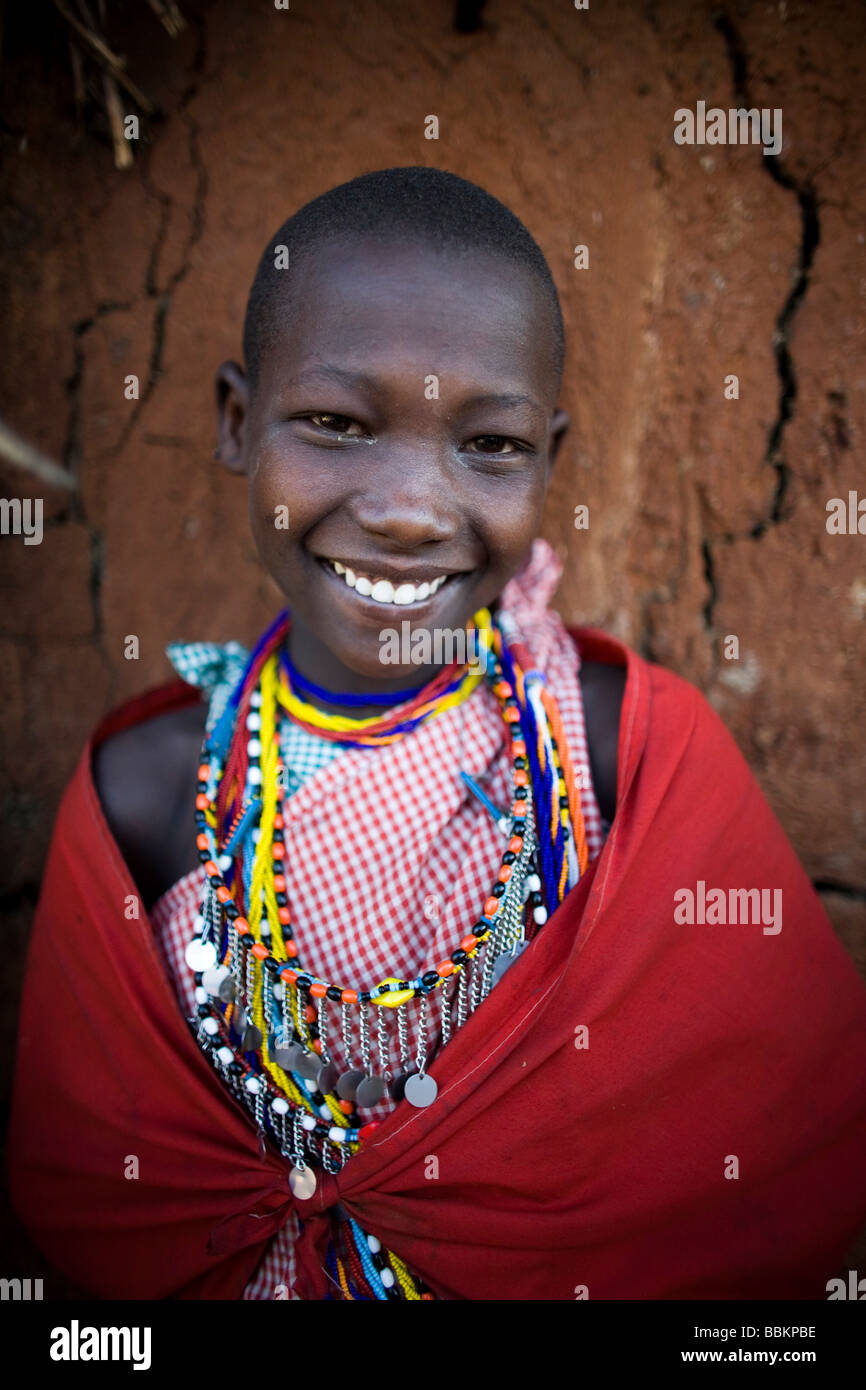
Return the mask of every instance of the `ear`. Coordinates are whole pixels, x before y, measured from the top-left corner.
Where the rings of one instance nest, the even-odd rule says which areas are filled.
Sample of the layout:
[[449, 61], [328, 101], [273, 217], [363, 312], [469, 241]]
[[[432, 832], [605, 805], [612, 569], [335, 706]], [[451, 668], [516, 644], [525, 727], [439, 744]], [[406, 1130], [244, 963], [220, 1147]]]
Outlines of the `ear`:
[[554, 413], [551, 425], [550, 456], [550, 467], [552, 468], [565, 434], [570, 426], [570, 417], [567, 412], [558, 408]]
[[221, 364], [217, 370], [215, 378], [218, 444], [216, 454], [231, 472], [245, 473], [244, 444], [245, 427], [249, 409], [249, 386], [243, 369], [236, 362], [228, 361]]

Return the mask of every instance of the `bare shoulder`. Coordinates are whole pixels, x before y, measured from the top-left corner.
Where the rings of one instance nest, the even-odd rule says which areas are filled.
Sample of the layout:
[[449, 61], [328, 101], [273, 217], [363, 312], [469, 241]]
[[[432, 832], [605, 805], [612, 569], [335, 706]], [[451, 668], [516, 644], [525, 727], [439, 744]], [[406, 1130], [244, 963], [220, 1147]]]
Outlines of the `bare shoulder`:
[[147, 907], [197, 864], [193, 810], [197, 772], [207, 706], [201, 701], [154, 717], [111, 736], [93, 752], [93, 780], [108, 824]]
[[602, 815], [611, 822], [615, 814], [618, 764], [618, 747], [620, 715], [627, 674], [625, 667], [587, 661], [580, 665], [580, 680], [583, 698], [591, 770], [595, 792]]

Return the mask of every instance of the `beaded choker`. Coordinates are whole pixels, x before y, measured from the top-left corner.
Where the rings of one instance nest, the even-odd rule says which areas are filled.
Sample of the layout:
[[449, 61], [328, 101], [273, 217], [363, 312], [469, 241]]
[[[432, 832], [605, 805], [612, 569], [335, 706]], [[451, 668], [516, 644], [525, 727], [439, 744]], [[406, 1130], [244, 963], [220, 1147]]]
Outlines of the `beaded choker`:
[[[206, 874], [201, 909], [185, 957], [197, 980], [197, 1040], [233, 1094], [253, 1116], [262, 1144], [271, 1143], [289, 1162], [291, 1191], [305, 1199], [315, 1192], [317, 1169], [337, 1173], [378, 1126], [364, 1115], [387, 1095], [420, 1108], [434, 1103], [438, 1092], [430, 1064], [582, 874], [588, 858], [578, 791], [556, 703], [513, 632], [508, 642], [506, 615], [492, 619], [486, 611], [474, 620], [488, 642], [487, 670], [449, 668], [394, 713], [370, 721], [340, 717], [339, 726], [315, 731], [352, 747], [393, 741], [468, 695], [486, 678], [508, 731], [512, 789], [499, 868], [477, 920], [436, 967], [405, 979], [389, 972], [376, 982], [325, 979], [318, 975], [294, 938], [284, 865], [288, 851], [282, 807], [286, 772], [280, 752], [280, 725], [313, 709], [295, 697], [283, 650], [288, 620], [283, 614], [260, 640], [223, 716], [204, 742], [196, 795], [197, 849]], [[401, 1261], [351, 1221], [334, 1221], [327, 1266], [341, 1298], [433, 1298]], [[431, 995], [439, 1008], [441, 1027], [435, 1044], [428, 1037]], [[407, 1015], [417, 1009], [415, 1057], [407, 1047]], [[346, 1065], [338, 1069], [327, 1043], [339, 1036]]]

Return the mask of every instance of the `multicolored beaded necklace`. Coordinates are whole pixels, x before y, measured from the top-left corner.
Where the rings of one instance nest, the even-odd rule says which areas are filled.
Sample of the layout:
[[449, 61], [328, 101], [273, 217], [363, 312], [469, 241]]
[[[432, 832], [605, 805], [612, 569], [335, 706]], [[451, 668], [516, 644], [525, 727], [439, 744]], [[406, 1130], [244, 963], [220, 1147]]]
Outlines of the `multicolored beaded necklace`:
[[[394, 1041], [402, 1069], [391, 1083], [391, 1096], [419, 1108], [435, 1102], [438, 1088], [429, 1066], [586, 869], [588, 858], [580, 798], [556, 702], [503, 612], [494, 618], [484, 609], [472, 619], [487, 660], [478, 665], [446, 667], [425, 687], [398, 695], [402, 703], [388, 715], [359, 719], [328, 714], [299, 697], [297, 687], [346, 706], [351, 699], [323, 692], [298, 677], [285, 651], [290, 615], [282, 613], [259, 641], [221, 718], [204, 741], [195, 805], [198, 853], [206, 874], [201, 907], [185, 958], [196, 980], [197, 1039], [230, 1090], [253, 1116], [262, 1146], [270, 1142], [291, 1164], [288, 1183], [295, 1194], [306, 1199], [316, 1190], [316, 1169], [337, 1173], [379, 1125], [361, 1114], [385, 1097]], [[507, 839], [497, 874], [478, 920], [439, 966], [408, 980], [388, 974], [372, 986], [324, 979], [303, 966], [293, 933], [285, 872], [284, 774], [279, 735], [287, 718], [350, 747], [372, 747], [393, 741], [466, 698], [486, 678], [508, 730], [512, 788], [510, 811], [496, 818]], [[326, 1268], [340, 1299], [431, 1299], [435, 1296], [397, 1257], [350, 1219], [333, 1219]], [[427, 1042], [427, 999], [435, 990], [442, 1012], [439, 1044]], [[350, 1065], [341, 1074], [331, 1059], [327, 1037], [338, 1026]], [[418, 1007], [416, 1056], [407, 1050], [406, 1010]]]

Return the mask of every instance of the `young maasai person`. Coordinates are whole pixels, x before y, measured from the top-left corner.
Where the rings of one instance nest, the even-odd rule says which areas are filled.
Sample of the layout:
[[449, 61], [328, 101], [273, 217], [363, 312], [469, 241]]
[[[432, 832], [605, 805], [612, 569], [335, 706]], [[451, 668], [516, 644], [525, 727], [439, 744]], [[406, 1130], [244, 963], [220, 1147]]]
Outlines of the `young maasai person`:
[[[134, 700], [104, 721], [87, 747], [60, 811], [35, 925], [22, 1007], [11, 1142], [12, 1191], [19, 1213], [44, 1253], [81, 1286], [109, 1296], [343, 1299], [822, 1298], [866, 1212], [866, 992], [732, 739], [696, 690], [595, 630], [567, 631], [549, 604], [560, 566], [538, 534], [548, 480], [568, 419], [558, 407], [564, 338], [556, 291], [542, 253], [514, 214], [476, 186], [434, 169], [389, 169], [339, 186], [298, 211], [269, 243], [254, 281], [244, 332], [245, 369], [228, 362], [217, 371], [220, 456], [247, 479], [254, 541], [287, 606], [253, 647], [176, 644], [168, 652], [184, 680]], [[448, 656], [442, 634], [472, 646]]]

